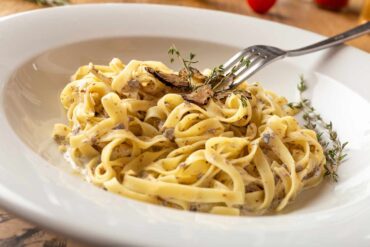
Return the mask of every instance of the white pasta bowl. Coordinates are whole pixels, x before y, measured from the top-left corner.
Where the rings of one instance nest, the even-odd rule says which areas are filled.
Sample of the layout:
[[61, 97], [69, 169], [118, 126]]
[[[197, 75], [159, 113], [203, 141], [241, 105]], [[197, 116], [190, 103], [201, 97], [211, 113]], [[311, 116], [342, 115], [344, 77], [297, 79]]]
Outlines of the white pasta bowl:
[[106, 192], [82, 180], [71, 171], [51, 138], [53, 123], [65, 121], [64, 113], [59, 101], [59, 94], [76, 68], [91, 61], [97, 64], [106, 64], [115, 56], [127, 62], [131, 59], [168, 61], [167, 50], [172, 43], [185, 52], [194, 51], [200, 61], [199, 68], [212, 67], [221, 63], [239, 49], [256, 44], [273, 45], [284, 48], [296, 48], [320, 40], [321, 36], [291, 27], [247, 17], [220, 12], [186, 8], [151, 5], [121, 4], [64, 7], [28, 12], [0, 19], [0, 129], [0, 203], [2, 207], [35, 223], [59, 232], [94, 244], [117, 245], [177, 246], [201, 245], [208, 246], [284, 246], [292, 243], [296, 246], [349, 246], [370, 246], [370, 214], [368, 210], [370, 203], [370, 56], [362, 51], [344, 46], [323, 52], [278, 62], [258, 73], [251, 81], [260, 81], [264, 87], [275, 91], [291, 100], [297, 100], [296, 86], [299, 74], [304, 74], [308, 80], [310, 89], [307, 95], [326, 120], [332, 120], [342, 140], [349, 141], [349, 159], [340, 167], [338, 183], [324, 183], [313, 189], [303, 192], [294, 203], [278, 215], [234, 217], [219, 216], [180, 211], [138, 202]]

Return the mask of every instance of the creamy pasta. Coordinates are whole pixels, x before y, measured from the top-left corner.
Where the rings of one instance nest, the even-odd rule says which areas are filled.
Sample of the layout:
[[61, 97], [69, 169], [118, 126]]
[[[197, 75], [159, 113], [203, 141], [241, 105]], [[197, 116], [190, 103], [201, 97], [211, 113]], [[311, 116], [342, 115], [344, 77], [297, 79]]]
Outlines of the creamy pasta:
[[[263, 88], [258, 84], [243, 83], [237, 90], [247, 92], [249, 96], [243, 98], [241, 94], [232, 92], [220, 98], [212, 97], [203, 105], [192, 102], [172, 88], [162, 83], [149, 69], [165, 73], [179, 75], [160, 62], [132, 60], [126, 65], [116, 58], [107, 66], [95, 65], [91, 64], [80, 67], [72, 77], [72, 81], [62, 90], [60, 98], [68, 119], [68, 124], [55, 124], [53, 135], [61, 150], [70, 156], [77, 169], [83, 173], [90, 182], [107, 190], [133, 199], [180, 209], [220, 214], [237, 215], [251, 213], [261, 214], [271, 211], [279, 211], [285, 208], [302, 190], [316, 185], [321, 182], [324, 174], [325, 156], [314, 131], [302, 128], [292, 116], [295, 112], [288, 106], [285, 98]], [[196, 86], [200, 82], [193, 77], [190, 82]], [[210, 71], [205, 71], [204, 76], [209, 75]]]

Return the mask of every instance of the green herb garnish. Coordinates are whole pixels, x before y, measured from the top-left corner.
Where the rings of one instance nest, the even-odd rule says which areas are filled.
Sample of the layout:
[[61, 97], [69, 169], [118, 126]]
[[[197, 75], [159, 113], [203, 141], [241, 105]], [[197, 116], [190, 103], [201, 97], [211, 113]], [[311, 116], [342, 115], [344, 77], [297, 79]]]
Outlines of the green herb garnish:
[[251, 94], [249, 92], [241, 90], [235, 89], [237, 90], [233, 90], [232, 93], [240, 96], [241, 102], [243, 107], [247, 107], [248, 105], [249, 99], [251, 99]]
[[221, 65], [213, 69], [212, 72], [216, 70], [217, 71], [220, 73], [215, 73], [214, 76], [211, 72], [210, 81], [214, 81], [214, 77], [221, 76], [222, 76], [222, 79], [216, 83], [212, 85], [212, 88], [215, 89], [224, 83], [224, 82], [229, 81], [230, 84], [235, 78], [235, 73], [239, 70], [244, 67], [247, 68], [250, 66], [250, 60], [245, 58], [246, 57], [242, 57], [238, 63], [232, 67], [229, 73], [225, 74], [226, 71], [224, 70], [223, 65]]
[[187, 72], [188, 77], [188, 81], [191, 82], [191, 79], [193, 75], [193, 72], [191, 68], [193, 64], [195, 64], [199, 62], [194, 60], [196, 56], [194, 53], [190, 52], [188, 60], [184, 58], [174, 44], [169, 48], [168, 53], [170, 57], [170, 62], [173, 63], [176, 57], [181, 60]]
[[300, 101], [297, 103], [289, 103], [288, 105], [289, 107], [301, 110], [303, 114], [303, 119], [305, 123], [304, 127], [315, 131], [317, 135], [318, 140], [323, 148], [326, 159], [325, 170], [325, 176], [330, 177], [333, 181], [338, 182], [338, 176], [337, 171], [339, 166], [343, 161], [347, 155], [345, 152], [345, 148], [348, 142], [342, 143], [339, 139], [337, 133], [333, 128], [332, 122], [327, 123], [315, 109], [312, 105], [310, 100], [303, 97], [303, 93], [308, 89], [307, 85], [303, 76], [300, 76], [300, 81], [297, 86], [299, 93], [300, 97]]
[[248, 106], [248, 101], [247, 97], [243, 96], [245, 95], [240, 94], [242, 106], [245, 108]]
[[[230, 93], [239, 94], [243, 107], [247, 107], [248, 103], [249, 93], [244, 91], [238, 90], [223, 89], [217, 90], [218, 87], [224, 84], [228, 84], [233, 82], [235, 78], [235, 73], [241, 69], [250, 66], [250, 60], [243, 57], [236, 65], [232, 67], [227, 74], [222, 64], [212, 69], [211, 73], [204, 81], [203, 85], [195, 86], [191, 85], [191, 79], [194, 74], [194, 69], [193, 65], [199, 62], [194, 60], [196, 56], [194, 53], [190, 53], [188, 59], [185, 59], [181, 54], [179, 50], [173, 45], [168, 49], [168, 54], [170, 58], [171, 63], [175, 62], [175, 58], [179, 59], [182, 63], [187, 73], [187, 80], [189, 83], [189, 87], [193, 93], [200, 88], [204, 89], [208, 89], [208, 93], [204, 94], [207, 98], [211, 98], [215, 95], [225, 93]], [[203, 92], [199, 89], [199, 93]]]
[[205, 84], [208, 84], [212, 82], [216, 78], [220, 76], [223, 76], [224, 72], [224, 70], [223, 65], [219, 65], [219, 66], [213, 68], [211, 73], [209, 77], [207, 77], [207, 81], [206, 79]]

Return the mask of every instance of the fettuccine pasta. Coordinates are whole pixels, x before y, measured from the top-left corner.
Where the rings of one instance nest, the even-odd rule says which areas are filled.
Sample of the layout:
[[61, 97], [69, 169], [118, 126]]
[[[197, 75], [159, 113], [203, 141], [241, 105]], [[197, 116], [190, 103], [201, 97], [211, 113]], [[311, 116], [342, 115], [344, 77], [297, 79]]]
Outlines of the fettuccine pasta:
[[261, 214], [271, 211], [281, 211], [304, 189], [314, 186], [321, 182], [324, 174], [325, 156], [314, 131], [302, 128], [292, 116], [295, 112], [287, 106], [287, 100], [270, 91], [264, 89], [258, 84], [243, 84], [237, 89], [246, 91], [252, 96], [244, 100], [238, 93], [231, 93], [222, 99], [212, 98], [204, 105], [199, 105], [186, 100], [147, 71], [148, 67], [166, 73], [176, 73], [160, 62], [132, 60], [126, 65], [115, 57], [108, 66], [92, 65], [81, 66], [72, 77], [72, 81], [62, 90], [60, 98], [68, 119], [68, 124], [56, 124], [53, 133], [54, 138], [79, 171], [92, 183], [109, 191], [137, 200], [187, 210], [233, 215], [252, 213]]

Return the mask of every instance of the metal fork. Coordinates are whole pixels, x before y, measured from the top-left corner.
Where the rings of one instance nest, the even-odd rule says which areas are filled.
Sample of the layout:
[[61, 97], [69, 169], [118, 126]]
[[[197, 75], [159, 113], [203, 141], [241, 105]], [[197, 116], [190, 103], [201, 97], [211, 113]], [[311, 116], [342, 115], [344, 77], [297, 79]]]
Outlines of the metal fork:
[[[228, 85], [219, 85], [225, 90], [231, 89], [237, 86], [261, 69], [272, 62], [288, 57], [299, 56], [325, 49], [355, 38], [365, 34], [370, 33], [370, 20], [368, 22], [342, 33], [317, 43], [298, 49], [286, 51], [272, 46], [259, 45], [248, 47], [232, 56], [227, 62], [223, 64], [224, 74], [234, 73], [236, 79]], [[239, 66], [244, 61], [249, 60], [249, 66]], [[238, 68], [236, 72], [234, 68]]]

